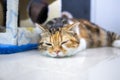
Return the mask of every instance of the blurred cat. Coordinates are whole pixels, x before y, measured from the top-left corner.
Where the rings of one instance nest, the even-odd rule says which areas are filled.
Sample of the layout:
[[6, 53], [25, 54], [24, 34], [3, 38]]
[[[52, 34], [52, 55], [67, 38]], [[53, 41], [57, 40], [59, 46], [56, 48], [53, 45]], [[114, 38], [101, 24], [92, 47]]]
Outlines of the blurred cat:
[[44, 27], [38, 24], [36, 25], [42, 30], [41, 37], [41, 38], [39, 42], [39, 48], [41, 52], [45, 55], [47, 55], [53, 57], [61, 57], [73, 55], [77, 53], [79, 51], [83, 50], [87, 48], [91, 48], [104, 47], [108, 46], [119, 47], [120, 49], [120, 37], [119, 35], [114, 33], [115, 32], [110, 32], [103, 29], [99, 27], [99, 26], [88, 21], [83, 19], [78, 20], [76, 19], [70, 19], [63, 17], [59, 17], [61, 18], [55, 18], [48, 22]]

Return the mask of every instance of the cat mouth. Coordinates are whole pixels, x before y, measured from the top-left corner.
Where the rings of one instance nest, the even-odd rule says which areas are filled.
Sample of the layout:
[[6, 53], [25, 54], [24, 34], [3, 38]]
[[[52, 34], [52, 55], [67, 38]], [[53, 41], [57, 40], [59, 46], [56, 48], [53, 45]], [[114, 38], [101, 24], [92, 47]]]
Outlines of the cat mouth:
[[58, 55], [53, 58], [62, 58], [66, 56], [60, 56]]
[[60, 58], [68, 56], [63, 53], [55, 54], [57, 53], [50, 54], [52, 53], [48, 53], [48, 54], [50, 57], [59, 58]]
[[[57, 53], [56, 52], [50, 53], [47, 51], [41, 51], [42, 55], [49, 57], [56, 58], [62, 58], [72, 56], [74, 55], [74, 52], [72, 51], [70, 51], [66, 53], [61, 52]], [[73, 53], [70, 53], [71, 52]]]

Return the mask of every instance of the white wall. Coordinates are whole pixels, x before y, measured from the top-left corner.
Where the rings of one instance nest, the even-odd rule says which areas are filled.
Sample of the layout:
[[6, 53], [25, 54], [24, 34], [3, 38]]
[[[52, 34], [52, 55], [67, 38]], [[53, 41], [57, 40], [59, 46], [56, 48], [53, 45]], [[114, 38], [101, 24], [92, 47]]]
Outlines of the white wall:
[[113, 31], [120, 34], [120, 0], [91, 0], [91, 10], [92, 8], [91, 13], [91, 21], [94, 22], [104, 28], [110, 31]]

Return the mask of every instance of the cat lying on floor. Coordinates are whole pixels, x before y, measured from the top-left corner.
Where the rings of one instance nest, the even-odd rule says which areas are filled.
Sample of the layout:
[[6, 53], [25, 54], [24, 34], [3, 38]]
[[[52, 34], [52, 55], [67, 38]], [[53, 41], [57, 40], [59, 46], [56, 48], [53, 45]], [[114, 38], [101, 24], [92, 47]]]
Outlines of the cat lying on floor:
[[41, 40], [39, 42], [39, 48], [41, 52], [45, 55], [47, 55], [53, 57], [59, 57], [70, 56], [75, 54], [79, 51], [83, 50], [87, 48], [105, 47], [108, 46], [119, 47], [120, 49], [120, 37], [119, 35], [112, 32], [107, 31], [101, 28], [95, 24], [92, 23], [86, 20], [79, 19], [81, 20], [73, 19], [68, 19], [63, 17], [61, 18], [56, 18], [50, 21], [43, 27], [38, 24], [35, 25], [38, 26], [39, 26], [42, 31], [41, 36]]

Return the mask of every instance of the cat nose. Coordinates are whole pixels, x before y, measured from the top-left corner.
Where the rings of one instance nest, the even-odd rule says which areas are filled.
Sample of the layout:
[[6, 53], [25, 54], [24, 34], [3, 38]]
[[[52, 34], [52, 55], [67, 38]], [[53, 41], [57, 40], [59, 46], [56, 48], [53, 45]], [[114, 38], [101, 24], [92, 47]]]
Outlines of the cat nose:
[[60, 51], [61, 50], [56, 50], [55, 52], [57, 55]]

